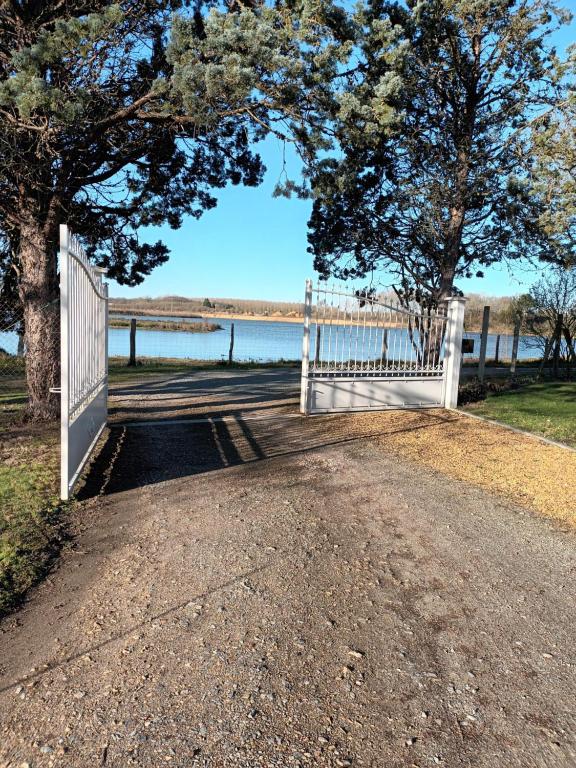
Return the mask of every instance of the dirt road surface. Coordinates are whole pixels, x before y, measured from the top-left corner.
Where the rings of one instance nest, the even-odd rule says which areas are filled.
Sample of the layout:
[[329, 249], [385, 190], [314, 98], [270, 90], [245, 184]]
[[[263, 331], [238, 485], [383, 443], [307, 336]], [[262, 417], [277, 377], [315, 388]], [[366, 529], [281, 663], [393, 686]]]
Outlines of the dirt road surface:
[[232, 381], [213, 375], [122, 388], [113, 399], [115, 424], [78, 507], [76, 536], [53, 574], [18, 613], [0, 625], [0, 766], [37, 768], [54, 766], [294, 768], [308, 766], [560, 768], [576, 765], [576, 534], [520, 507], [388, 452], [383, 440], [351, 433], [350, 420], [319, 417], [305, 420], [294, 414], [295, 375], [268, 374], [264, 379], [241, 372]]

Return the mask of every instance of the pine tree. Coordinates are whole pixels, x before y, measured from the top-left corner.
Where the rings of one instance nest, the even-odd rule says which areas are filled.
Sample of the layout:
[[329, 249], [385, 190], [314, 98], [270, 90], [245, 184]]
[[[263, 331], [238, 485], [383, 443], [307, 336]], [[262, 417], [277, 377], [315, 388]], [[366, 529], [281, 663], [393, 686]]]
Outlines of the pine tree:
[[563, 67], [559, 76], [568, 77], [565, 95], [554, 108], [544, 114], [542, 118], [534, 121], [529, 149], [534, 159], [532, 171], [532, 191], [538, 196], [542, 209], [540, 216], [540, 223], [554, 247], [552, 260], [566, 267], [576, 267], [576, 93], [573, 84], [576, 67], [576, 51], [573, 51], [573, 59], [567, 73]]
[[261, 181], [264, 168], [252, 145], [271, 131], [309, 151], [322, 144], [319, 109], [346, 49], [325, 36], [327, 18], [335, 30], [345, 19], [322, 0], [267, 5], [259, 0], [216, 7], [214, 3], [190, 5], [186, 0], [66, 0], [0, 0], [0, 245], [4, 245], [0, 265], [17, 276], [15, 289], [24, 308], [29, 399], [34, 417], [54, 416], [58, 404], [49, 389], [58, 385], [58, 328], [50, 309], [58, 295], [56, 255], [58, 224], [66, 221], [83, 240], [91, 258], [120, 283], [135, 284], [169, 256], [164, 243], [146, 244], [137, 236], [140, 227], [165, 224], [178, 228], [184, 216], [198, 217], [217, 203], [213, 191], [229, 183], [253, 186]]
[[549, 32], [569, 17], [548, 0], [418, 0], [410, 0], [405, 4], [369, 0], [356, 17], [358, 63], [349, 76], [333, 118], [341, 152], [318, 163], [312, 182], [316, 196], [310, 223], [309, 245], [319, 272], [343, 278], [365, 277], [381, 267], [393, 272], [397, 294], [403, 299], [438, 305], [455, 290], [455, 279], [481, 273], [484, 268], [503, 259], [547, 254], [550, 246], [537, 221], [541, 211], [529, 184], [529, 170], [520, 160], [526, 157], [512, 138], [520, 134], [536, 112], [556, 98], [555, 53], [549, 43]]

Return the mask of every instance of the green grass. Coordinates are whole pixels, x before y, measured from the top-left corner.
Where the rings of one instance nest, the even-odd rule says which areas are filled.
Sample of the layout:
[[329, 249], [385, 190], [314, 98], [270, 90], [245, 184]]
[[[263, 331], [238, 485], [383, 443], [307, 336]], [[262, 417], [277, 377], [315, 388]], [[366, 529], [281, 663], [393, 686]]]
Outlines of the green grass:
[[27, 394], [25, 386], [21, 383], [9, 388], [0, 388], [0, 408], [2, 408], [14, 405], [25, 405], [27, 401]]
[[490, 394], [485, 401], [466, 406], [465, 410], [478, 415], [493, 419], [526, 431], [576, 447], [576, 382], [542, 382], [525, 385], [515, 390], [510, 390], [500, 394]]
[[4, 431], [17, 420], [27, 404], [27, 393], [24, 379], [20, 378], [19, 379], [4, 377], [0, 377], [0, 454], [1, 456], [4, 439]]
[[26, 386], [23, 377], [0, 376], [0, 617], [16, 606], [28, 589], [40, 579], [50, 566], [60, 547], [64, 531], [62, 509], [59, 502], [59, 432], [57, 423], [46, 425], [25, 424], [21, 417], [27, 402]]
[[63, 535], [62, 512], [59, 501], [59, 471], [58, 432], [55, 424], [49, 427], [2, 429], [2, 445], [0, 451], [0, 617], [14, 607], [25, 593], [46, 571], [60, 547]]

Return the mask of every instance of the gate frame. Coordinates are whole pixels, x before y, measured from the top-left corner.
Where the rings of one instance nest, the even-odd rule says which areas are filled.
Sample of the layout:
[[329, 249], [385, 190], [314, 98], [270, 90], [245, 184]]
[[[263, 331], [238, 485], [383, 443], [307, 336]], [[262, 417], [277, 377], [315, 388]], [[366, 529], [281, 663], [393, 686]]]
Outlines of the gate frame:
[[[108, 377], [108, 285], [102, 281], [107, 269], [93, 266], [88, 262], [83, 250], [66, 225], [62, 223], [60, 230], [60, 346], [61, 385], [60, 389], [61, 409], [61, 448], [60, 452], [61, 466], [60, 496], [63, 501], [68, 500], [77, 481], [107, 423]], [[94, 327], [99, 317], [83, 317], [88, 333], [103, 333], [104, 376], [86, 393], [78, 403], [71, 403], [71, 379], [74, 364], [71, 347], [71, 300], [78, 287], [71, 279], [70, 263], [74, 260], [85, 274], [94, 293], [103, 303], [104, 322], [100, 328]], [[71, 404], [75, 410], [73, 418], [71, 412]]]
[[363, 406], [333, 409], [317, 409], [314, 413], [398, 409], [403, 408], [422, 408], [443, 407], [447, 409], [455, 409], [457, 405], [462, 356], [462, 342], [464, 330], [464, 317], [466, 298], [461, 296], [453, 296], [445, 300], [447, 304], [442, 375], [421, 377], [416, 376], [404, 377], [396, 375], [392, 377], [385, 374], [357, 377], [352, 371], [349, 376], [338, 376], [327, 374], [321, 377], [310, 376], [310, 331], [313, 303], [313, 284], [311, 279], [306, 279], [305, 289], [300, 406], [300, 412], [307, 416], [312, 413], [311, 402], [311, 380], [352, 382], [360, 380], [374, 382], [388, 382], [393, 379], [398, 382], [441, 382], [441, 393], [440, 402], [432, 404], [392, 405], [371, 408]]

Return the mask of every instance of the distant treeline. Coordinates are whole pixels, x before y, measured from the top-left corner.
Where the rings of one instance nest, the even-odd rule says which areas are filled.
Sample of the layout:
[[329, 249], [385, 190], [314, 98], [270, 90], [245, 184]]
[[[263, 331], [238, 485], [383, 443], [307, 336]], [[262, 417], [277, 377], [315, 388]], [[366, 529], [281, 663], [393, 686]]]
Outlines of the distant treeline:
[[156, 298], [142, 298], [132, 299], [114, 298], [110, 300], [110, 312], [129, 313], [154, 314], [181, 317], [207, 316], [208, 315], [219, 316], [223, 314], [234, 314], [252, 316], [274, 316], [299, 318], [303, 313], [303, 304], [296, 302], [275, 302], [263, 300], [252, 300], [225, 298], [188, 298], [177, 296], [165, 296]]
[[[110, 300], [110, 311], [118, 314], [171, 316], [176, 317], [196, 317], [236, 315], [251, 317], [289, 318], [296, 319], [303, 317], [303, 304], [296, 302], [278, 302], [263, 300], [224, 298], [187, 298], [179, 296], [165, 296], [156, 298], [138, 298], [134, 299], [114, 298]], [[504, 332], [512, 329], [514, 322], [514, 297], [493, 297], [480, 294], [468, 294], [466, 307], [465, 330], [472, 331], [480, 329], [482, 322], [483, 309], [486, 304], [491, 307], [490, 325], [491, 331]], [[383, 294], [380, 299], [396, 303], [394, 296], [390, 294]]]
[[512, 331], [516, 317], [517, 306], [515, 300], [516, 297], [496, 297], [479, 294], [468, 294], [467, 299], [465, 315], [465, 330], [469, 331], [480, 330], [482, 323], [483, 312], [484, 306], [490, 306], [490, 330], [493, 332], [501, 332]]

